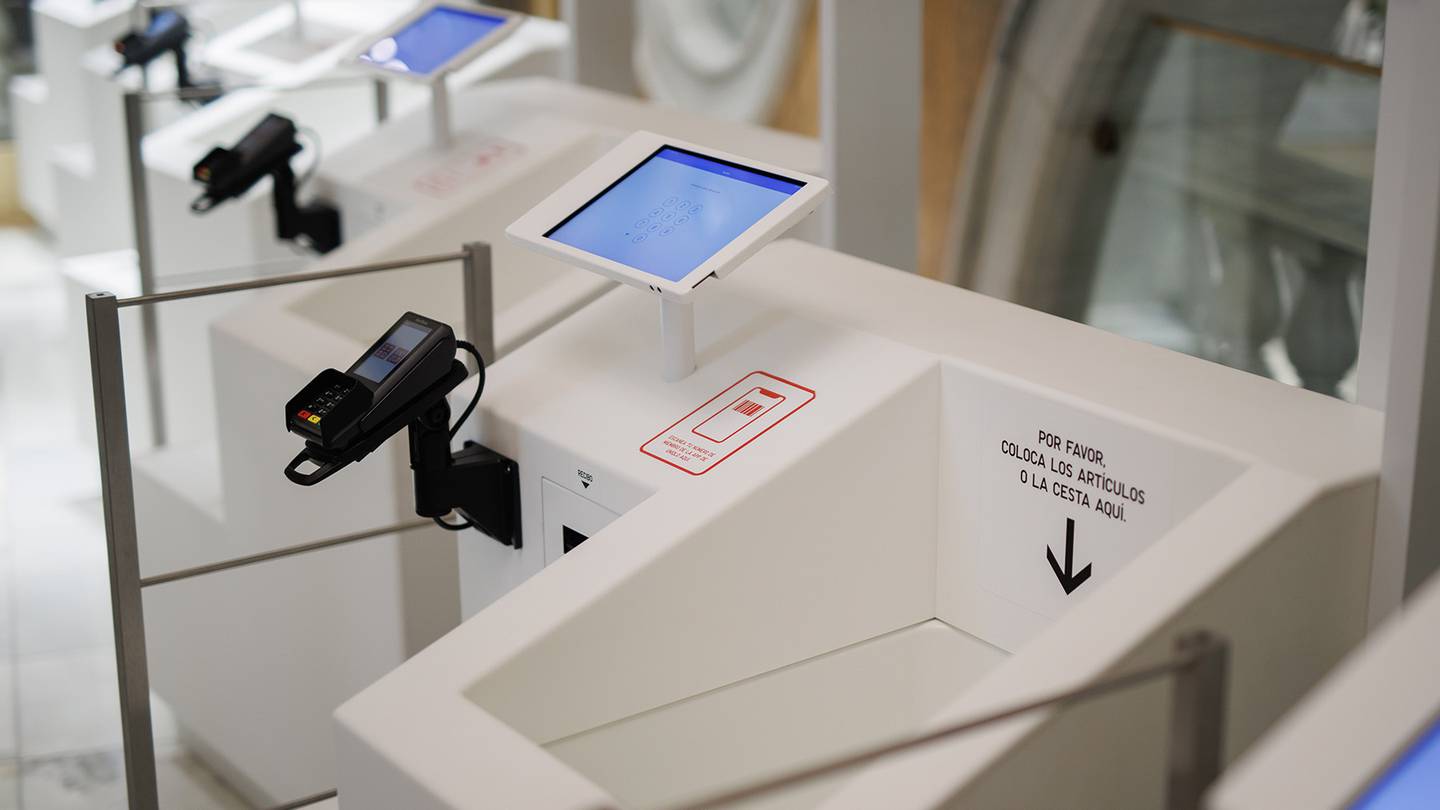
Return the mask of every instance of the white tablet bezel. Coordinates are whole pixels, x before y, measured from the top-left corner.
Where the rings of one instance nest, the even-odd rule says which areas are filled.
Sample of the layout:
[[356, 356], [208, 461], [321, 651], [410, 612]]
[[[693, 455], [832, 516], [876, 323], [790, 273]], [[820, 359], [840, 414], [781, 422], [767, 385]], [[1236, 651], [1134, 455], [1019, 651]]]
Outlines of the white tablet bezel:
[[[713, 275], [722, 279], [764, 246], [804, 219], [822, 202], [830, 187], [827, 180], [645, 131], [634, 133], [506, 228], [507, 236], [548, 255], [624, 283], [644, 288], [673, 300], [687, 300], [701, 282]], [[679, 280], [671, 281], [549, 238], [545, 235], [608, 191], [664, 147], [672, 147], [801, 183], [802, 187], [741, 234]]]
[[[510, 36], [526, 20], [526, 15], [503, 9], [455, 0], [432, 0], [416, 7], [381, 30], [365, 37], [364, 44], [351, 54], [349, 62], [366, 70], [385, 76], [424, 85], [431, 85], [463, 67]], [[504, 18], [505, 22], [428, 74], [394, 70], [362, 58], [379, 40], [396, 35], [436, 8], [447, 8], [463, 13]]]

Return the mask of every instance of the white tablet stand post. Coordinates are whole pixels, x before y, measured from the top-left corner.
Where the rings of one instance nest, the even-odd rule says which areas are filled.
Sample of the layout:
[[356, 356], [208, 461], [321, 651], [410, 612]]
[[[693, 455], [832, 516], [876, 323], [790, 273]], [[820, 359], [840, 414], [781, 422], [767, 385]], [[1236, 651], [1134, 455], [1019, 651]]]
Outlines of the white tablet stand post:
[[689, 301], [680, 302], [661, 297], [661, 326], [662, 376], [666, 382], [675, 382], [688, 377], [696, 368], [694, 304]]
[[431, 82], [431, 93], [432, 141], [435, 148], [442, 151], [448, 149], [453, 143], [453, 139], [449, 91], [446, 79], [446, 75], [442, 73]]
[[304, 41], [306, 37], [305, 34], [305, 22], [301, 6], [302, 0], [292, 0], [291, 4], [294, 18], [292, 30], [292, 36], [295, 41]]

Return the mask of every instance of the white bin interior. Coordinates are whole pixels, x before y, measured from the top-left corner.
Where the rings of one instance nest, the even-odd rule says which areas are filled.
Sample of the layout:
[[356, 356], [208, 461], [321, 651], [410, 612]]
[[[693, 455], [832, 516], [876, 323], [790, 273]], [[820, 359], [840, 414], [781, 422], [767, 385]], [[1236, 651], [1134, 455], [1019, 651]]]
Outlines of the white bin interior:
[[[966, 366], [945, 362], [902, 384], [814, 449], [726, 506], [726, 512], [686, 532], [659, 558], [480, 680], [467, 693], [474, 702], [610, 792], [625, 807], [662, 806], [920, 731], [978, 680], [1066, 610], [1067, 597], [1043, 561], [1045, 545], [1063, 549], [1063, 527], [1033, 543], [1039, 564], [1021, 565], [993, 544], [1023, 542], [1022, 531], [997, 535], [987, 505], [998, 506], [1005, 495], [989, 490], [977, 459], [1000, 454], [986, 439], [1009, 430], [1021, 446], [1035, 444], [1022, 425], [1049, 408], [1062, 407], [1083, 422], [1096, 446], [1124, 449], [1127, 462], [1163, 472], [1144, 505], [1124, 501], [1131, 517], [1162, 534], [1240, 476], [1242, 462]], [[624, 543], [626, 521], [655, 520], [648, 501], [594, 537], [593, 557], [578, 548], [566, 565], [594, 565], [611, 534]], [[775, 807], [811, 807], [844, 780], [834, 780], [772, 798]], [[1108, 563], [1124, 552], [1098, 550], [1092, 541], [1081, 552], [1096, 571], [1092, 590], [1124, 568]], [[1080, 524], [1093, 536], [1109, 519], [1100, 516]]]

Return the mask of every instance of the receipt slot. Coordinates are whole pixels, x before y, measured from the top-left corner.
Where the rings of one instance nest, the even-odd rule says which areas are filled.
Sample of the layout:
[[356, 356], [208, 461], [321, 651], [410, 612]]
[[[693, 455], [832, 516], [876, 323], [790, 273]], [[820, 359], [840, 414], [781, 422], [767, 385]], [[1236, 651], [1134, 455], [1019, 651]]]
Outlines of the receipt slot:
[[509, 227], [506, 234], [528, 246], [572, 264], [661, 296], [662, 377], [670, 383], [686, 378], [695, 370], [695, 328], [693, 296], [702, 283], [731, 273], [768, 242], [774, 240], [808, 216], [828, 195], [828, 181], [647, 132], [636, 132]]
[[[283, 470], [287, 478], [302, 486], [314, 486], [354, 462], [360, 461], [402, 429], [408, 429], [417, 514], [453, 531], [475, 527], [506, 546], [521, 547], [518, 470], [514, 461], [471, 441], [458, 454], [451, 451], [449, 443], [479, 401], [484, 388], [484, 361], [472, 343], [457, 341], [450, 326], [408, 311], [344, 373], [332, 368], [322, 371], [285, 405], [285, 428], [305, 439], [305, 446]], [[455, 356], [457, 346], [472, 354], [479, 368], [475, 395], [453, 426], [446, 396], [468, 377], [467, 369]], [[464, 519], [456, 525], [441, 519], [453, 510]]]

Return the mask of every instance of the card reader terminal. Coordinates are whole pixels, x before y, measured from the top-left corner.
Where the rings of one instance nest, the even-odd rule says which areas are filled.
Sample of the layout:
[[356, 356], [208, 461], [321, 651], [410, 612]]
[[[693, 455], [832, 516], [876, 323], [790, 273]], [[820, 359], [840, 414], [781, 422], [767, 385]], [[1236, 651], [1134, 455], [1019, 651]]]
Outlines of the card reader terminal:
[[[331, 368], [323, 370], [285, 405], [286, 429], [306, 439], [304, 448], [284, 470], [287, 479], [304, 486], [313, 485], [372, 452], [402, 428], [409, 428], [411, 465], [415, 481], [416, 512], [450, 529], [478, 527], [498, 541], [520, 547], [518, 469], [512, 460], [471, 441], [460, 452], [450, 450], [450, 440], [478, 401], [484, 386], [484, 363], [472, 344], [457, 340], [450, 325], [407, 311], [344, 372]], [[456, 424], [451, 426], [447, 395], [469, 376], [466, 366], [455, 357], [459, 347], [474, 355], [480, 372], [474, 396]], [[466, 520], [454, 525], [439, 519], [454, 510]], [[307, 462], [315, 469], [301, 472]]]
[[287, 404], [287, 428], [328, 450], [342, 450], [374, 429], [443, 379], [456, 361], [456, 339], [450, 326], [411, 312], [407, 312], [344, 373], [330, 368], [322, 372]]

